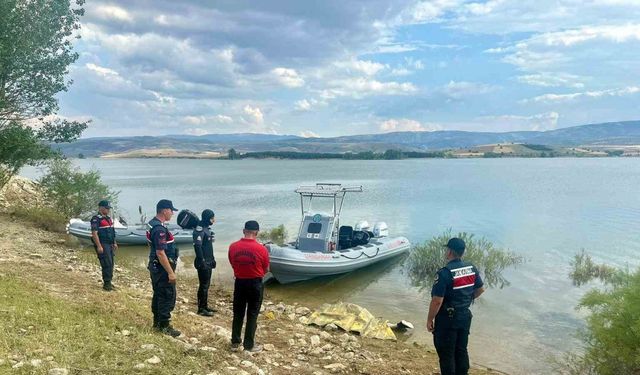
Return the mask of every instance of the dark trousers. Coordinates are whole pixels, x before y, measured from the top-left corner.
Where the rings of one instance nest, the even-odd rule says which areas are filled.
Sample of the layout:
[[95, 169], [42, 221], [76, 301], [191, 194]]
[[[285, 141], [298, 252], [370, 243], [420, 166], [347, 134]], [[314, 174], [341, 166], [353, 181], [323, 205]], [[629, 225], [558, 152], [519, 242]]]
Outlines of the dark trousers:
[[113, 275], [114, 262], [114, 258], [113, 245], [111, 244], [102, 244], [103, 250], [102, 254], [97, 253], [97, 247], [96, 251], [101, 267], [102, 271], [102, 278], [104, 283], [106, 284], [111, 282]]
[[232, 343], [237, 344], [241, 343], [241, 333], [245, 315], [245, 311], [247, 318], [243, 345], [246, 350], [253, 348], [254, 344], [254, 339], [257, 326], [257, 320], [261, 306], [263, 297], [263, 286], [261, 277], [254, 279], [235, 279], [233, 306]]
[[154, 324], [161, 326], [168, 324], [171, 318], [171, 313], [175, 307], [176, 299], [176, 285], [169, 283], [168, 274], [159, 263], [156, 264], [152, 263], [149, 266], [151, 280], [152, 284], [153, 294], [151, 307], [154, 318]]
[[204, 309], [208, 307], [208, 293], [211, 281], [212, 269], [197, 269], [198, 276], [199, 282], [199, 286], [197, 294], [198, 306], [199, 309]]
[[441, 375], [467, 375], [469, 368], [469, 358], [467, 349], [469, 332], [469, 328], [447, 328], [437, 329], [438, 325], [436, 321], [436, 329], [434, 332], [434, 345], [439, 357], [440, 369]]

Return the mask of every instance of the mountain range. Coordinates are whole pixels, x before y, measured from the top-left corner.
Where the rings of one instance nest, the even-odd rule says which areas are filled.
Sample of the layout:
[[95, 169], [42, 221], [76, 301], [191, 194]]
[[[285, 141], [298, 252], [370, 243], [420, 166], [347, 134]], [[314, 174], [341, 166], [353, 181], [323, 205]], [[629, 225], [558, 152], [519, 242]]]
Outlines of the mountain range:
[[432, 131], [400, 132], [320, 138], [308, 138], [290, 135], [255, 134], [251, 133], [231, 134], [211, 134], [199, 136], [181, 135], [85, 138], [68, 144], [58, 145], [60, 150], [66, 155], [74, 157], [80, 154], [89, 157], [97, 157], [109, 154], [120, 154], [143, 150], [165, 149], [180, 152], [200, 153], [205, 152], [215, 152], [226, 153], [231, 147], [240, 152], [275, 151], [337, 153], [370, 151], [379, 152], [391, 149], [410, 151], [427, 151], [460, 149], [489, 144], [522, 143], [529, 144], [567, 147], [584, 146], [640, 145], [640, 121], [626, 121], [584, 125], [545, 131], [489, 132], [447, 131]]

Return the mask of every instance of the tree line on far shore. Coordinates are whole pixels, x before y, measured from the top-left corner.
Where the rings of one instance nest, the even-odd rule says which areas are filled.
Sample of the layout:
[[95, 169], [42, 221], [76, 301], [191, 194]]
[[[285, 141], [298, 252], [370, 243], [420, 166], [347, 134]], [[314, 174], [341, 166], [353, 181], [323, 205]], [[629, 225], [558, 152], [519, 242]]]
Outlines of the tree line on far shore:
[[354, 160], [396, 160], [416, 158], [444, 158], [448, 155], [443, 151], [423, 152], [405, 151], [389, 149], [384, 152], [378, 153], [373, 151], [338, 153], [299, 152], [287, 151], [271, 151], [255, 152], [239, 153], [233, 148], [228, 151], [228, 159], [235, 160], [251, 158], [256, 159], [331, 159]]

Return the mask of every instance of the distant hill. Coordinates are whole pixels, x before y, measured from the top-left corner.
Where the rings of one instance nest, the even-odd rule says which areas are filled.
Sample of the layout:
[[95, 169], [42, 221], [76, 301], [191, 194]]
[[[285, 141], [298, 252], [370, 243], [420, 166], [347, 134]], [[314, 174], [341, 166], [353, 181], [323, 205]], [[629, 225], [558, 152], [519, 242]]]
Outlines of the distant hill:
[[213, 134], [200, 136], [180, 135], [129, 137], [107, 137], [82, 139], [70, 144], [61, 145], [60, 150], [65, 154], [72, 157], [82, 154], [88, 157], [94, 157], [109, 154], [129, 153], [139, 150], [156, 148], [191, 153], [214, 152], [225, 152], [232, 147], [240, 152], [281, 151], [294, 152], [313, 152], [336, 153], [369, 151], [380, 152], [390, 149], [413, 151], [460, 149], [491, 144], [520, 143], [567, 147], [597, 145], [640, 145], [640, 121], [627, 121], [577, 126], [549, 131], [488, 132], [445, 131], [423, 132], [401, 132], [321, 138], [306, 138], [290, 135], [246, 134]]

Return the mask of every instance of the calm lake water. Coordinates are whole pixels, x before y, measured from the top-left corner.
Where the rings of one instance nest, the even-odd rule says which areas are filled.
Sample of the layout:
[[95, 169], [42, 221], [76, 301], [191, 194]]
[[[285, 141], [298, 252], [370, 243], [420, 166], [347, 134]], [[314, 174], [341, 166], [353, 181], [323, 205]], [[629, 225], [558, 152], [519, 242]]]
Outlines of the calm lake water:
[[[228, 244], [240, 237], [243, 223], [249, 219], [257, 219], [263, 228], [284, 224], [292, 236], [296, 232], [300, 217], [299, 198], [293, 191], [298, 185], [319, 182], [336, 182], [364, 185], [365, 193], [347, 196], [341, 222], [354, 224], [361, 219], [387, 222], [392, 235], [404, 235], [416, 244], [451, 227], [455, 231], [468, 231], [525, 256], [528, 263], [505, 273], [512, 285], [501, 290], [490, 289], [473, 308], [474, 316], [470, 346], [472, 362], [517, 374], [552, 373], [550, 361], [553, 356], [578, 347], [574, 336], [582, 324], [581, 312], [574, 308], [587, 288], [574, 288], [568, 277], [572, 256], [585, 248], [599, 261], [620, 265], [638, 266], [640, 249], [637, 232], [640, 222], [640, 159], [503, 159], [368, 161], [303, 161], [253, 160], [231, 161], [199, 160], [108, 160], [92, 159], [75, 161], [82, 169], [97, 168], [110, 186], [121, 191], [119, 200], [120, 214], [136, 222], [138, 218], [137, 208], [140, 204], [151, 218], [157, 199], [170, 198], [178, 208], [188, 208], [198, 212], [211, 207], [216, 213], [216, 256], [220, 260], [213, 282], [231, 284], [232, 275], [226, 259]], [[424, 328], [430, 292], [411, 287], [402, 271], [402, 260], [371, 267], [346, 276], [292, 285], [269, 285], [267, 292], [270, 298], [314, 306], [326, 302], [347, 301], [362, 305], [377, 315], [393, 321], [404, 319], [414, 322], [416, 327], [409, 340], [431, 343], [431, 338]], [[147, 250], [130, 248], [127, 256], [140, 257], [141, 266]], [[22, 174], [32, 178], [39, 173], [34, 169], [26, 169]], [[189, 264], [181, 272], [193, 272]], [[190, 246], [183, 246], [184, 255]]]

